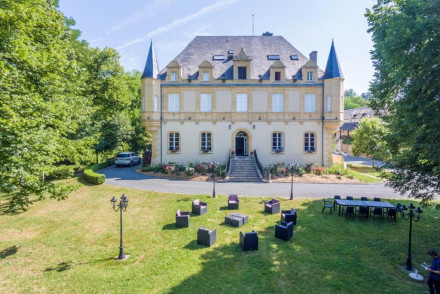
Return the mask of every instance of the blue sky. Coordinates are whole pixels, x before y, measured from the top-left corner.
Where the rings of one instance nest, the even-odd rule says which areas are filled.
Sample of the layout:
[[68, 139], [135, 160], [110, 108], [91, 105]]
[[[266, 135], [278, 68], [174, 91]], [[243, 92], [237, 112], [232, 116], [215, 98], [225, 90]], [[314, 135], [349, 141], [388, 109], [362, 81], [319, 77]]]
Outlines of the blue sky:
[[333, 37], [338, 56], [345, 79], [345, 89], [353, 88], [358, 94], [367, 91], [374, 72], [369, 52], [373, 49], [371, 38], [367, 31], [367, 21], [364, 15], [366, 9], [374, 6], [375, 0], [315, 0], [311, 1], [283, 0], [150, 0], [108, 0], [104, 1], [82, 0], [61, 0], [60, 7], [63, 14], [76, 20], [76, 27], [82, 31], [82, 38], [88, 41], [92, 46], [117, 48], [121, 56], [121, 62], [126, 70], [138, 69], [142, 71], [145, 64], [149, 43], [152, 38], [160, 68], [165, 67], [196, 35], [252, 35], [252, 14], [255, 14], [255, 36], [267, 31], [283, 36], [294, 46], [306, 56], [313, 50], [318, 50], [318, 65], [324, 70]]

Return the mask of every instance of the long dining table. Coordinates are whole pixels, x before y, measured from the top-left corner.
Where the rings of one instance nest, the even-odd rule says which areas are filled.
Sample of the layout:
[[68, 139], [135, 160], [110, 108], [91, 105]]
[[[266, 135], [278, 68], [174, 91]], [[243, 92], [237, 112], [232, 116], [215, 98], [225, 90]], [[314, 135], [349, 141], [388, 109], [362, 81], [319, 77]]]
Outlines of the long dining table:
[[372, 201], [352, 200], [340, 199], [336, 199], [334, 200], [339, 207], [339, 212], [338, 214], [340, 217], [341, 213], [341, 207], [344, 206], [350, 206], [357, 207], [362, 206], [370, 208], [370, 207], [377, 208], [387, 208], [387, 209], [391, 208], [395, 208], [397, 207], [387, 202], [381, 201]]

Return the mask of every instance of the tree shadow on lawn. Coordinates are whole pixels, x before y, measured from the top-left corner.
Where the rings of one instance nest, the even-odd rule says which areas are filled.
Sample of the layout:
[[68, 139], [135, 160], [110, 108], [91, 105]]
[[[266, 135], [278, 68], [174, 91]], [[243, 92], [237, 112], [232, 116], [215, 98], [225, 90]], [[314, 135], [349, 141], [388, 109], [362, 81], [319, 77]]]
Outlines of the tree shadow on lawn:
[[18, 248], [21, 248], [14, 245], [0, 251], [0, 258], [3, 259], [7, 258], [8, 257], [17, 253], [18, 252]]
[[[216, 243], [211, 247], [202, 247], [194, 240], [185, 246], [186, 249], [207, 251], [200, 256], [200, 271], [184, 280], [172, 289], [167, 289], [169, 293], [233, 293], [237, 292], [246, 293], [332, 293], [375, 292], [380, 284], [383, 293], [398, 293], [420, 291], [424, 286], [408, 281], [407, 273], [398, 269], [403, 261], [398, 253], [405, 253], [402, 244], [407, 238], [408, 221], [370, 221], [348, 220], [333, 213], [322, 213], [322, 199], [297, 203], [298, 220], [291, 240], [287, 242], [274, 237], [275, 227], [279, 219], [263, 228], [255, 228], [259, 237], [259, 251], [243, 252], [239, 244], [234, 241], [227, 244], [220, 239], [226, 235], [219, 234]], [[435, 225], [431, 223], [430, 228], [434, 229]], [[236, 237], [238, 243], [239, 237], [238, 230]], [[288, 206], [285, 201], [281, 206]]]
[[114, 258], [102, 258], [104, 259], [95, 260], [87, 262], [79, 262], [75, 263], [70, 261], [65, 261], [61, 262], [54, 267], [47, 267], [47, 268], [42, 271], [44, 272], [53, 272], [51, 271], [62, 272], [70, 269], [74, 266], [87, 265], [92, 265], [97, 263], [104, 262], [116, 259]]

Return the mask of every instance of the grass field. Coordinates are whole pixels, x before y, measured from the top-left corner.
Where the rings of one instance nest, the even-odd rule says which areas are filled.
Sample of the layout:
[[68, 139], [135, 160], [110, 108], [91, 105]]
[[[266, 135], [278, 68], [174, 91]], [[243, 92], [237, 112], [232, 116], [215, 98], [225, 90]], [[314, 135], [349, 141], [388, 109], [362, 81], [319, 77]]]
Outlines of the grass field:
[[[263, 212], [263, 201], [270, 198], [252, 197], [240, 197], [240, 212], [249, 215], [249, 223], [238, 229], [224, 224], [224, 216], [228, 214], [225, 195], [213, 200], [207, 195], [182, 195], [139, 191], [103, 185], [93, 186], [82, 185], [65, 201], [46, 200], [37, 202], [26, 212], [15, 215], [0, 215], [0, 293], [423, 293], [427, 288], [424, 284], [410, 280], [402, 267], [406, 259], [409, 223], [399, 218], [397, 222], [377, 219], [363, 220], [347, 220], [336, 213], [321, 213], [322, 200], [302, 199], [291, 201], [281, 199], [281, 209], [295, 208], [298, 212], [298, 224], [295, 228], [293, 240], [287, 242], [274, 238], [274, 225], [280, 221], [280, 214], [270, 215]], [[439, 228], [440, 224], [440, 211], [433, 208], [425, 208], [421, 222], [413, 224], [413, 264], [422, 272], [420, 265], [423, 261], [430, 262], [426, 252], [430, 247], [440, 250]], [[118, 254], [119, 240], [119, 214], [112, 211], [109, 199], [124, 194], [130, 199], [128, 208], [124, 215], [124, 248], [130, 258], [122, 263], [112, 259]], [[201, 216], [192, 216], [189, 228], [175, 229], [175, 210], [190, 210], [192, 200], [197, 199], [208, 202], [208, 213]], [[254, 230], [259, 234], [259, 251], [242, 252], [239, 243], [239, 230], [244, 232]], [[196, 245], [196, 229], [204, 225], [210, 229], [217, 228], [217, 242], [210, 248]]]
[[348, 164], [347, 166], [350, 171], [353, 175], [355, 177], [361, 181], [365, 183], [378, 183], [383, 181], [380, 177], [380, 171], [377, 169], [370, 166], [363, 165], [359, 164]]

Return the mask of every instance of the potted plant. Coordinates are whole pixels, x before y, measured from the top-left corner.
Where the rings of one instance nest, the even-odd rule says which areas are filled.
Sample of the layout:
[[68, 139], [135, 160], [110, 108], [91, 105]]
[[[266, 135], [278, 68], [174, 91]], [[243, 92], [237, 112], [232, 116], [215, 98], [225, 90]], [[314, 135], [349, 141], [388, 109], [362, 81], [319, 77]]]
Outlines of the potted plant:
[[202, 152], [204, 153], [208, 153], [209, 152], [208, 148], [202, 148]]
[[250, 153], [250, 157], [253, 158], [254, 158], [254, 152], [252, 150]]
[[284, 150], [280, 148], [281, 149], [276, 149], [275, 151], [276, 153], [280, 153]]
[[235, 155], [235, 151], [231, 151], [231, 157], [233, 157], [234, 159]]

